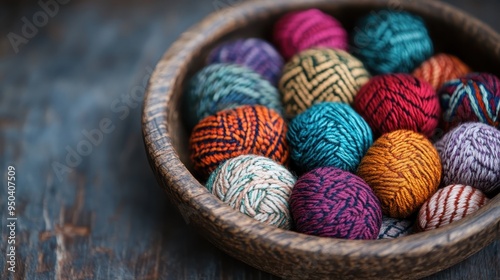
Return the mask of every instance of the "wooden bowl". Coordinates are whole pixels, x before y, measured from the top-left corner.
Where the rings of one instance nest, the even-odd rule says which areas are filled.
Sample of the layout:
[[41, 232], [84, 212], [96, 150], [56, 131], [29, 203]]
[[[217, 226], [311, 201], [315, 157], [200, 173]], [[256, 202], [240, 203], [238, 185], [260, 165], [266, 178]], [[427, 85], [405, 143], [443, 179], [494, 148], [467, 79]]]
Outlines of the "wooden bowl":
[[229, 9], [216, 12], [182, 35], [165, 54], [154, 71], [146, 94], [142, 120], [145, 145], [151, 166], [158, 180], [170, 199], [177, 207], [188, 223], [226, 253], [257, 268], [285, 278], [353, 278], [417, 278], [429, 275], [454, 265], [475, 253], [497, 238], [500, 221], [500, 194], [474, 214], [443, 228], [392, 240], [362, 241], [315, 237], [267, 226], [235, 211], [208, 192], [192, 174], [188, 154], [188, 135], [180, 116], [180, 98], [190, 77], [204, 66], [207, 53], [220, 42], [237, 37], [258, 37], [269, 38], [273, 23], [284, 13], [294, 10], [316, 7], [334, 16], [342, 22], [347, 30], [352, 30], [354, 23], [359, 17], [383, 8], [403, 9], [419, 15], [426, 21], [437, 52], [443, 51], [457, 55], [475, 70], [500, 74], [500, 36], [483, 23], [456, 9], [436, 1], [347, 0], [274, 0], [270, 1], [250, 1]]

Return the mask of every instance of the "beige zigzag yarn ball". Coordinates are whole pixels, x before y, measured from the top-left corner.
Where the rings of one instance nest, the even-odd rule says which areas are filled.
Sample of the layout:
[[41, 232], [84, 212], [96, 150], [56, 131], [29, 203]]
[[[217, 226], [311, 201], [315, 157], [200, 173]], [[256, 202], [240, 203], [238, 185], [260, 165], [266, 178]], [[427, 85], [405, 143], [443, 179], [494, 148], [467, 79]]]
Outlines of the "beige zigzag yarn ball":
[[437, 191], [420, 209], [418, 217], [418, 228], [424, 231], [435, 229], [459, 220], [470, 214], [475, 212], [489, 201], [488, 199], [481, 191], [470, 186], [461, 185], [457, 184], [448, 186]]
[[317, 103], [324, 102], [341, 102], [351, 104], [360, 88], [370, 79], [370, 75], [361, 61], [348, 53], [342, 50], [322, 48], [314, 48], [301, 52], [296, 55], [285, 65], [282, 78], [280, 79], [279, 88], [282, 95], [286, 116], [292, 118]]

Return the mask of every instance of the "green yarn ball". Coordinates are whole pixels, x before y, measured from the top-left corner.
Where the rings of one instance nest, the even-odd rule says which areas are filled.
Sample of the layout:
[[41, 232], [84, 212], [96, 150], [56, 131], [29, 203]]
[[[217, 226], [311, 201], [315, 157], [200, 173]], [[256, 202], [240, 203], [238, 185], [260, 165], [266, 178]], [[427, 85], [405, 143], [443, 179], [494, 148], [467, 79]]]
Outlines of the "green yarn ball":
[[240, 65], [219, 63], [210, 65], [204, 68], [195, 75], [190, 81], [184, 96], [183, 110], [185, 119], [190, 128], [194, 127], [201, 119], [227, 109], [232, 109], [244, 105], [262, 105], [274, 110], [281, 114], [283, 110], [281, 103], [281, 99], [277, 89], [267, 80], [257, 73], [250, 69]]
[[300, 170], [305, 172], [320, 167], [335, 167], [353, 173], [356, 171], [361, 160], [373, 142], [373, 137], [371, 129], [364, 119], [359, 115], [348, 104], [333, 102], [324, 102], [313, 106], [292, 120], [288, 127], [287, 138], [290, 150], [290, 156], [293, 162]]
[[287, 229], [291, 229], [291, 217], [289, 209], [289, 200], [296, 178], [286, 168], [270, 159], [265, 157], [253, 155], [243, 155], [228, 160], [218, 167], [211, 175], [206, 184], [207, 189], [221, 200], [240, 212], [261, 222], [280, 228]]

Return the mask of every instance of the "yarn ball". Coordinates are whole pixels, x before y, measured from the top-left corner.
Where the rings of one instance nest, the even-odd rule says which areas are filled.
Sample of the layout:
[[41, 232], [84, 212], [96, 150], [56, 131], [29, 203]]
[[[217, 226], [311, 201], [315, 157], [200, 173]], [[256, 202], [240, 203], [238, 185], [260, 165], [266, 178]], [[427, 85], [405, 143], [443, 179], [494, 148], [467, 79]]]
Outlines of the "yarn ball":
[[406, 218], [418, 210], [437, 190], [441, 179], [442, 168], [438, 153], [430, 141], [424, 135], [408, 130], [398, 130], [393, 132], [382, 135], [367, 152], [359, 166], [357, 174], [368, 183], [380, 200], [382, 208], [384, 214], [393, 218]]
[[281, 102], [281, 97], [277, 89], [261, 76], [255, 72], [245, 67], [233, 64], [213, 64], [206, 67], [199, 72], [190, 80], [185, 97], [184, 111], [186, 119], [190, 128], [197, 124], [200, 120], [208, 116], [213, 115], [220, 111], [237, 107], [243, 105], [262, 105], [275, 110], [281, 114], [283, 110]]
[[377, 240], [378, 239], [392, 239], [401, 237], [409, 235], [413, 233], [413, 227], [416, 222], [412, 219], [404, 219], [392, 218], [387, 216], [383, 216], [382, 223]]
[[341, 23], [331, 16], [317, 9], [311, 9], [295, 12], [290, 12], [279, 19], [274, 26], [273, 36], [275, 44], [283, 55], [287, 60], [299, 52], [308, 49], [315, 47], [323, 47], [337, 49], [347, 50], [348, 44], [347, 32], [343, 27]]
[[318, 167], [330, 166], [344, 170], [354, 172], [362, 158], [373, 142], [373, 138], [371, 130], [367, 123], [347, 104], [332, 102], [323, 102], [315, 105], [303, 113], [299, 115], [290, 122], [287, 134], [287, 138], [290, 148], [290, 155], [292, 160], [297, 167], [303, 171], [308, 171]]
[[395, 73], [410, 73], [419, 65], [433, 54], [433, 45], [424, 22], [420, 17], [406, 12], [399, 12], [386, 10], [382, 10], [377, 12], [371, 13], [360, 20], [354, 29], [352, 41], [351, 53], [362, 61], [372, 74]]
[[280, 77], [284, 62], [283, 59], [276, 49], [270, 44], [262, 39], [254, 38], [250, 38], [246, 39], [240, 39], [222, 44], [212, 51], [208, 58], [208, 64], [219, 63], [232, 63], [247, 67], [260, 74], [272, 84], [276, 85]]
[[500, 192], [500, 130], [482, 123], [465, 123], [460, 125], [444, 135], [442, 139], [434, 144], [440, 156], [443, 166], [443, 174], [442, 185], [461, 184], [473, 186], [487, 194], [492, 195]]
[[242, 155], [228, 160], [227, 160], [214, 171], [209, 178], [206, 184], [207, 189], [221, 200], [240, 212], [261, 222], [284, 229], [290, 229], [291, 225], [291, 217], [288, 203], [296, 178], [286, 168], [270, 159], [261, 156], [251, 155]]
[[444, 128], [448, 129], [453, 127], [460, 123], [473, 121], [482, 122], [498, 128], [500, 128], [500, 79], [492, 74], [484, 73], [472, 73], [455, 80], [450, 81], [444, 84], [439, 93], [443, 110], [444, 111], [443, 118], [446, 123]]
[[299, 178], [292, 191], [290, 205], [297, 232], [324, 237], [332, 237], [350, 239], [377, 239], [382, 220], [382, 214], [379, 202], [368, 185], [360, 178], [348, 172], [331, 167], [321, 167], [308, 172]]
[[419, 212], [418, 219], [418, 228], [421, 230], [426, 231], [438, 228], [459, 220], [470, 214], [475, 212], [489, 201], [488, 199], [481, 191], [470, 186], [462, 185], [451, 185], [438, 190], [429, 200], [425, 202]]
[[190, 137], [191, 159], [195, 170], [202, 176], [207, 176], [226, 160], [241, 155], [251, 154], [260, 155], [270, 158], [281, 164], [287, 163], [289, 155], [288, 146], [286, 142], [286, 134], [287, 128], [284, 119], [276, 112], [264, 106], [256, 105], [254, 106], [243, 106], [228, 110], [222, 111], [214, 115], [207, 117], [194, 127]]
[[436, 55], [435, 55], [430, 58], [422, 63], [418, 68], [413, 71], [412, 75], [416, 77], [426, 81], [432, 85], [435, 90], [439, 90], [444, 83], [448, 81], [456, 79], [466, 74], [471, 72], [471, 69], [463, 62], [458, 58], [449, 54], [441, 53]]
[[323, 49], [309, 49], [293, 57], [285, 66], [283, 71], [283, 75], [279, 83], [279, 88], [283, 98], [283, 102], [287, 116], [291, 118], [304, 111], [314, 104], [327, 101], [331, 101], [347, 103], [352, 103], [354, 98], [361, 86], [368, 82], [370, 76], [360, 61], [346, 52], [341, 50]]
[[354, 107], [367, 121], [376, 137], [389, 132], [402, 129], [410, 130], [421, 133], [429, 137], [432, 136], [439, 123], [440, 115], [440, 106], [438, 97], [431, 85], [424, 81], [407, 74], [386, 74], [373, 77], [368, 83], [361, 88], [354, 101]]

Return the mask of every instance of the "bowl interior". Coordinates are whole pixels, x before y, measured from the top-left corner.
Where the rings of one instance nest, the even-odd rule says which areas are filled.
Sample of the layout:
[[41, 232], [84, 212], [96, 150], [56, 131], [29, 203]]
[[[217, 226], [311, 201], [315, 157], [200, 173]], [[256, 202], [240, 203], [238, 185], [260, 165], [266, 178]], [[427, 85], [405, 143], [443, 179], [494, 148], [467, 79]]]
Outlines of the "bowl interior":
[[[320, 3], [314, 6], [338, 19], [350, 34], [354, 30], [356, 22], [361, 17], [371, 13], [376, 13], [382, 9], [405, 10], [422, 16], [427, 26], [434, 44], [435, 53], [445, 52], [457, 56], [477, 72], [490, 72], [500, 77], [500, 58], [497, 52], [492, 52], [490, 46], [481, 43], [482, 39], [479, 32], [472, 38], [469, 30], [463, 30], [468, 26], [460, 24], [450, 18], [438, 18], [423, 12], [419, 9], [413, 9], [397, 2], [382, 3], [385, 1], [356, 1], [348, 2], [338, 1], [342, 3]], [[187, 73], [173, 95], [180, 96], [185, 88], [186, 84], [193, 75], [204, 67], [208, 55], [213, 48], [223, 42], [239, 38], [248, 38], [252, 37], [261, 38], [271, 42], [271, 36], [273, 25], [285, 11], [273, 14], [261, 19], [249, 20], [246, 25], [239, 27], [211, 40], [211, 42], [201, 47], [194, 57], [192, 63], [188, 65]], [[192, 169], [192, 164], [188, 157], [189, 153], [188, 146], [188, 139], [190, 132], [181, 117], [181, 124], [182, 133], [174, 143], [174, 148], [181, 157], [182, 163], [196, 176]], [[299, 10], [303, 8], [310, 8], [312, 5], [295, 6], [287, 11]], [[182, 108], [179, 98], [172, 104], [173, 108]], [[224, 16], [224, 10], [220, 13]]]
[[433, 40], [436, 53], [443, 52], [454, 54], [476, 71], [500, 75], [500, 36], [478, 21], [448, 6], [435, 1], [339, 0], [335, 1], [321, 0], [306, 1], [294, 0], [277, 0], [273, 1], [251, 1], [240, 6], [218, 12], [184, 34], [171, 48], [159, 63], [153, 75], [147, 92], [143, 116], [143, 133], [150, 163], [159, 181], [172, 201], [188, 221], [213, 243], [228, 253], [256, 267], [280, 276], [301, 278], [338, 276], [366, 278], [391, 276], [396, 277], [423, 277], [450, 266], [476, 252], [494, 239], [497, 234], [500, 217], [500, 199], [498, 195], [486, 206], [471, 216], [443, 228], [393, 240], [367, 241], [352, 241], [308, 236], [263, 225], [233, 210], [211, 195], [195, 177], [189, 157], [188, 141], [190, 132], [182, 119], [181, 97], [190, 78], [205, 65], [207, 55], [214, 47], [222, 42], [237, 38], [259, 37], [270, 41], [273, 24], [280, 16], [289, 11], [315, 7], [335, 17], [351, 32], [360, 17], [387, 8], [409, 11], [421, 16], [425, 21]]

